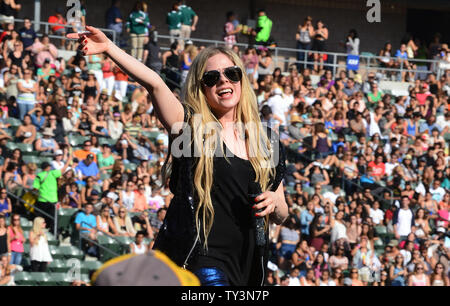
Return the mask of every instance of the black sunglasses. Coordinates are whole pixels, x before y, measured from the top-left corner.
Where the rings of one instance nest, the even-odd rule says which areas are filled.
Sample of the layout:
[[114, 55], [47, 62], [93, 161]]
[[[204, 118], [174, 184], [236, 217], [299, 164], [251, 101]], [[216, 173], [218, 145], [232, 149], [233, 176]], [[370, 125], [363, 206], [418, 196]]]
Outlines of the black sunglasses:
[[[215, 86], [219, 81], [220, 79], [221, 72], [217, 70], [210, 70], [212, 71], [205, 72], [202, 78], [202, 81], [206, 86], [211, 87]], [[223, 73], [227, 79], [235, 83], [241, 81], [242, 77], [242, 70], [237, 66], [234, 66], [223, 69]]]

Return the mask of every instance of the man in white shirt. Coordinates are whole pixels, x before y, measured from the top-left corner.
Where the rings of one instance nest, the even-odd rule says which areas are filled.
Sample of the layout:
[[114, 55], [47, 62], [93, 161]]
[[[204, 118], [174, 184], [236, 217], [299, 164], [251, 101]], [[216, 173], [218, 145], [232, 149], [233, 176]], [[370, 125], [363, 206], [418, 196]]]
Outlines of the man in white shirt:
[[381, 225], [384, 219], [384, 213], [379, 207], [380, 205], [378, 201], [375, 201], [372, 208], [370, 208], [370, 214], [369, 214], [372, 219], [372, 220], [375, 225]]
[[444, 189], [440, 186], [441, 182], [439, 179], [435, 179], [433, 182], [432, 187], [429, 188], [429, 190], [432, 195], [433, 200], [440, 202], [443, 198], [445, 194], [446, 193]]
[[329, 199], [334, 205], [336, 203], [336, 199], [340, 196], [341, 190], [340, 186], [339, 185], [335, 185], [332, 192], [330, 191], [328, 191], [323, 194], [323, 198], [325, 199]]
[[397, 210], [394, 216], [393, 220], [394, 228], [394, 232], [396, 239], [401, 240], [399, 241], [405, 240], [411, 231], [411, 227], [415, 224], [414, 215], [412, 211], [409, 206], [410, 200], [407, 196], [403, 196], [401, 200], [401, 208]]
[[280, 118], [281, 122], [280, 121], [280, 126], [288, 126], [287, 118], [287, 114], [289, 110], [289, 105], [282, 96], [282, 90], [279, 88], [275, 88], [275, 89], [272, 96], [268, 99], [267, 105], [272, 108], [272, 113], [276, 116]]

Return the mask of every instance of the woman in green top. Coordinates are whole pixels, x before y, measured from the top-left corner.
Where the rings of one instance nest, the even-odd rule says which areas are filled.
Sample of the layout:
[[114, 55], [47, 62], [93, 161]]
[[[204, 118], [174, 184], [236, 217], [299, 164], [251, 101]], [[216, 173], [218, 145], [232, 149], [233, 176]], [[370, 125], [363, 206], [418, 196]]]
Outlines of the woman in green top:
[[100, 53], [100, 55], [90, 55], [88, 58], [88, 62], [87, 64], [88, 70], [93, 72], [98, 83], [99, 83], [101, 87], [103, 83], [103, 74], [102, 67], [103, 57]]
[[112, 153], [110, 146], [107, 144], [103, 144], [102, 147], [103, 148], [102, 152], [97, 155], [98, 166], [100, 170], [100, 171], [104, 172], [111, 173], [113, 166], [115, 162], [115, 158], [113, 154]]
[[145, 41], [148, 36], [148, 28], [150, 25], [150, 21], [148, 15], [145, 11], [145, 6], [143, 1], [137, 1], [132, 12], [130, 14], [127, 20], [126, 25], [127, 30], [130, 34], [131, 38], [131, 44], [132, 46], [131, 51], [131, 55], [136, 58], [141, 62], [143, 58], [143, 53]]
[[39, 84], [43, 79], [45, 83], [47, 83], [50, 76], [55, 75], [55, 70], [51, 67], [50, 62], [48, 59], [46, 59], [42, 67], [37, 70], [37, 73]]
[[381, 102], [383, 95], [381, 91], [379, 91], [378, 86], [378, 84], [374, 83], [371, 86], [371, 92], [368, 93], [367, 97], [370, 104], [372, 106], [376, 107], [380, 100]]

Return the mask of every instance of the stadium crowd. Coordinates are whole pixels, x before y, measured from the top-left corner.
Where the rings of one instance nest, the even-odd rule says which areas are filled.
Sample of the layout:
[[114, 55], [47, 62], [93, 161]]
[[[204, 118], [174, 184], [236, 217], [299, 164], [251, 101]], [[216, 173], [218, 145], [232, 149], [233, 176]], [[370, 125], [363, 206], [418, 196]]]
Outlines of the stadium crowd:
[[[271, 253], [265, 285], [314, 286], [448, 286], [450, 250], [449, 221], [450, 185], [449, 149], [450, 133], [450, 75], [448, 70], [439, 78], [433, 73], [421, 79], [418, 74], [408, 73], [399, 77], [413, 82], [406, 96], [396, 96], [382, 91], [379, 86], [383, 73], [368, 72], [363, 78], [358, 72], [339, 71], [336, 76], [323, 63], [323, 56], [305, 53], [299, 54], [298, 61], [309, 58], [311, 65], [291, 65], [287, 72], [275, 66], [269, 47], [251, 47], [244, 50], [235, 45], [239, 27], [230, 11], [224, 29], [224, 40], [231, 49], [240, 54], [255, 91], [263, 122], [278, 132], [288, 154], [285, 193], [291, 215], [282, 226], [270, 226]], [[32, 271], [44, 271], [51, 258], [44, 234], [53, 228], [53, 220], [40, 211], [53, 215], [55, 209], [74, 208], [80, 210], [73, 221], [80, 234], [95, 242], [99, 235], [132, 237], [136, 241], [130, 245], [130, 252], [141, 254], [149, 249], [162, 223], [172, 195], [162, 178], [162, 168], [168, 152], [169, 137], [156, 117], [148, 92], [122, 72], [111, 60], [102, 56], [84, 57], [78, 52], [66, 62], [58, 53], [58, 49], [46, 34], [38, 38], [28, 18], [20, 29], [9, 19], [2, 18], [4, 32], [0, 36], [0, 47], [2, 51], [0, 83], [0, 171], [2, 187], [0, 195], [0, 254], [4, 254], [1, 261], [0, 284], [8, 284], [11, 270], [20, 269], [25, 240], [31, 243]], [[144, 3], [139, 1], [127, 21], [115, 5], [109, 10], [107, 26], [122, 35], [122, 25], [131, 30], [131, 53], [163, 76], [170, 88], [179, 96], [191, 62], [204, 47], [177, 38], [188, 39], [199, 19], [192, 9], [177, 2], [168, 16], [168, 25], [174, 39], [169, 51], [161, 52], [153, 33]], [[421, 50], [431, 58], [438, 56], [449, 61], [449, 48], [437, 38], [428, 48], [418, 48], [411, 40], [399, 45], [399, 52], [393, 60], [392, 45], [384, 47], [380, 54], [380, 67], [398, 67], [400, 62], [418, 56]], [[316, 30], [312, 25], [313, 18], [308, 17], [298, 29], [298, 49], [322, 51], [328, 32], [320, 20]], [[17, 220], [30, 214], [12, 195], [21, 196], [33, 188], [39, 191], [36, 206], [39, 210], [29, 237], [25, 239]], [[347, 47], [350, 53], [359, 51], [356, 31], [350, 31]], [[76, 51], [76, 43], [61, 39], [56, 45]], [[84, 251], [91, 256], [98, 256], [98, 250], [92, 242]], [[66, 35], [65, 28], [55, 27], [52, 33]], [[319, 84], [313, 84], [312, 75], [320, 76]], [[58, 11], [54, 20], [61, 20], [62, 12]], [[6, 218], [10, 218], [10, 226], [6, 226]]]

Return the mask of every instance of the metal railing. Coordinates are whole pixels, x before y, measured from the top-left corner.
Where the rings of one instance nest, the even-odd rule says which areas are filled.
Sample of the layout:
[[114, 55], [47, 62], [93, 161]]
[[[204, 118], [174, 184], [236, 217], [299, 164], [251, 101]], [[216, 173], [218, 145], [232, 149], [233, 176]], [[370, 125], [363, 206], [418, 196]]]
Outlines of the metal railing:
[[[36, 33], [38, 37], [41, 37], [45, 32], [49, 37], [50, 38], [63, 40], [67, 38], [65, 36], [57, 35], [52, 35], [50, 29], [55, 26], [62, 27], [63, 27], [67, 29], [73, 29], [72, 25], [65, 24], [65, 25], [60, 24], [50, 23], [42, 21], [35, 22], [34, 20], [30, 20], [32, 25], [38, 25], [39, 29]], [[117, 41], [117, 34], [113, 29], [97, 28], [107, 34], [109, 34], [111, 38], [112, 36], [112, 40], [116, 45]], [[15, 24], [16, 23], [24, 23], [24, 19], [14, 19]], [[44, 33], [39, 33], [38, 32], [40, 32], [41, 26], [44, 26]]]
[[[339, 69], [347, 70], [346, 60], [349, 54], [336, 52], [322, 52], [318, 51], [279, 47], [269, 48], [271, 50], [275, 67], [297, 65], [304, 68], [316, 65], [322, 65], [332, 70], [335, 76]], [[448, 69], [443, 68], [441, 64], [446, 61], [439, 60], [421, 59], [408, 59], [408, 62], [414, 63], [418, 66], [423, 66], [428, 67], [424, 70], [412, 69], [406, 69], [403, 60], [399, 61], [398, 57], [383, 57], [363, 52], [359, 55], [360, 61], [360, 70], [365, 70], [367, 73], [371, 71], [394, 72], [402, 74], [407, 72], [428, 74], [429, 73], [436, 73], [438, 78]], [[191, 38], [182, 38], [173, 36], [156, 34], [156, 38], [159, 39], [172, 41], [177, 40], [189, 40], [195, 43], [218, 46], [226, 46], [225, 41]], [[389, 61], [399, 62], [400, 68], [387, 68], [380, 65], [382, 59], [389, 59]], [[322, 63], [308, 59], [308, 55], [316, 55], [327, 55], [327, 60]], [[247, 43], [236, 43], [235, 45], [241, 47], [247, 48], [251, 45]], [[303, 60], [298, 60], [300, 53], [305, 55]], [[168, 44], [160, 49], [168, 50]], [[253, 45], [257, 48], [263, 45]], [[290, 59], [295, 57], [295, 60]]]

